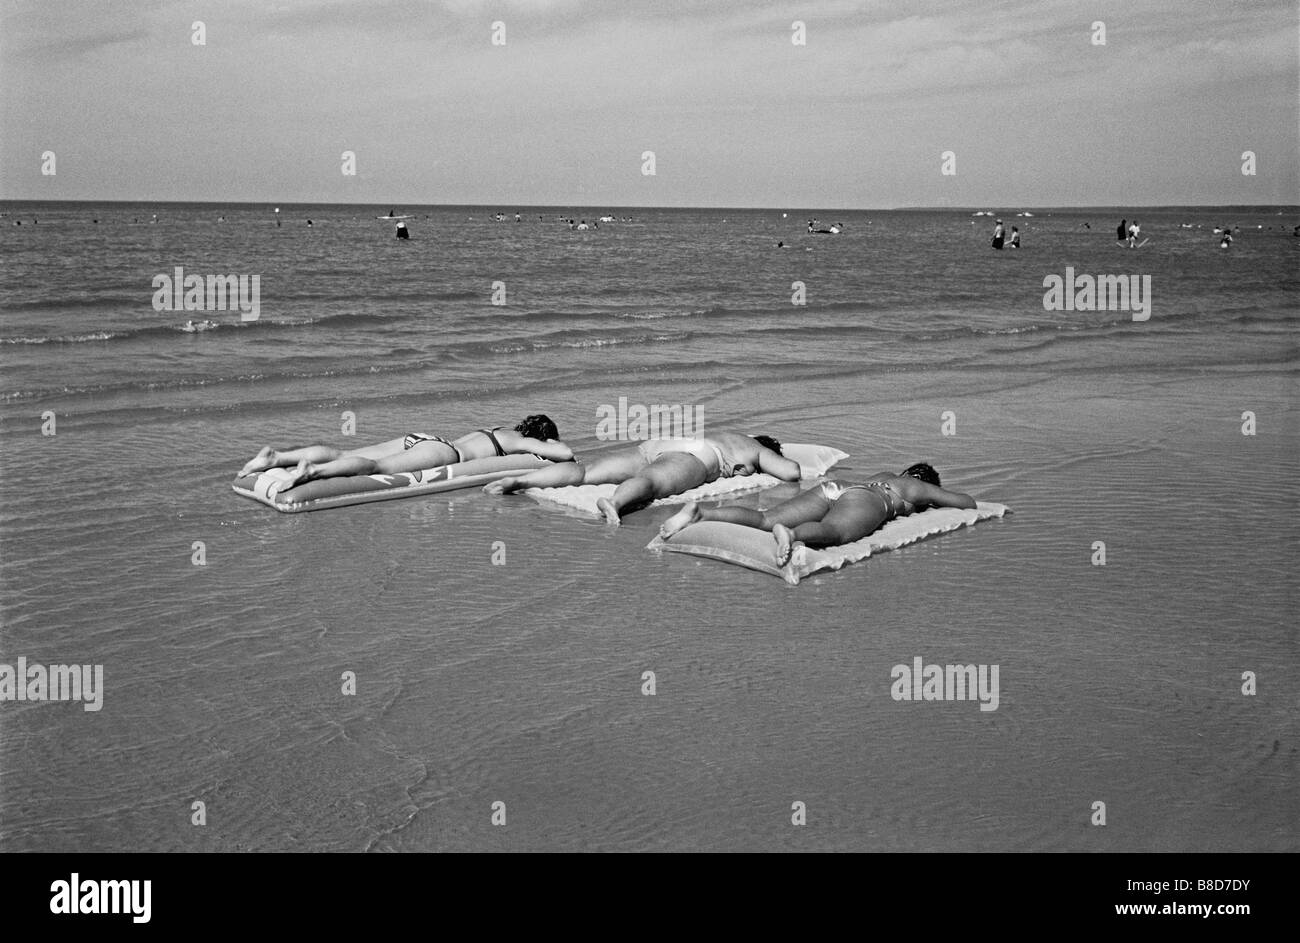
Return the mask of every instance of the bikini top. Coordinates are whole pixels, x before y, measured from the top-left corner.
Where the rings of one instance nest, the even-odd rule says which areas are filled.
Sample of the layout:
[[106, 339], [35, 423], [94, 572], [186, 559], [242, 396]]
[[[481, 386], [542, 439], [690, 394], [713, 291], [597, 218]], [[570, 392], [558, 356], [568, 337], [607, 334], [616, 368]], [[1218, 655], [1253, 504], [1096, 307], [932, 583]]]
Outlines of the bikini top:
[[503, 427], [494, 427], [491, 429], [485, 429], [476, 430], [487, 436], [494, 448], [496, 456], [501, 457], [507, 454], [494, 434], [497, 431]]
[[719, 478], [727, 478], [732, 477], [735, 473], [736, 467], [735, 463], [729, 461], [721, 448], [710, 441], [708, 444], [717, 457], [719, 469]]
[[916, 506], [910, 502], [906, 501], [896, 487], [888, 481], [874, 481], [868, 483], [866, 487], [879, 493], [889, 506], [891, 512], [894, 517], [902, 516], [916, 512]]

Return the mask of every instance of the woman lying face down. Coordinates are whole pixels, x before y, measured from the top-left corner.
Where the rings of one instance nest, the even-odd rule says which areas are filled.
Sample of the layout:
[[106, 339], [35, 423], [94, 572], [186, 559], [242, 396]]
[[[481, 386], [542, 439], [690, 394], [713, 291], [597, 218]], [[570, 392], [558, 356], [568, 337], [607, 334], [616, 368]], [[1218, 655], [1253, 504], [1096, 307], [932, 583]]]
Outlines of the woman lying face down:
[[766, 435], [751, 436], [724, 432], [696, 438], [656, 439], [646, 440], [593, 460], [587, 465], [578, 464], [548, 467], [515, 477], [507, 477], [487, 485], [483, 490], [495, 494], [506, 494], [532, 487], [538, 488], [601, 484], [618, 485], [612, 498], [600, 498], [597, 504], [608, 523], [618, 524], [622, 513], [718, 479], [765, 473], [787, 481], [798, 480], [801, 474], [800, 464], [782, 456], [780, 442]]
[[294, 468], [283, 490], [313, 479], [352, 475], [387, 474], [415, 471], [482, 458], [519, 454], [531, 454], [556, 462], [573, 461], [573, 451], [560, 439], [557, 427], [546, 415], [527, 416], [510, 430], [500, 426], [475, 430], [450, 440], [437, 435], [419, 432], [360, 449], [344, 451], [321, 445], [281, 450], [265, 447], [238, 472], [240, 477], [278, 467]]
[[790, 559], [794, 542], [799, 541], [811, 547], [835, 546], [861, 539], [874, 532], [890, 520], [933, 507], [976, 508], [976, 502], [971, 496], [942, 488], [937, 472], [927, 463], [916, 463], [899, 475], [880, 473], [860, 483], [828, 481], [766, 511], [743, 507], [701, 508], [693, 501], [662, 524], [660, 535], [666, 540], [688, 525], [700, 521], [723, 521], [774, 532], [778, 565], [783, 566]]

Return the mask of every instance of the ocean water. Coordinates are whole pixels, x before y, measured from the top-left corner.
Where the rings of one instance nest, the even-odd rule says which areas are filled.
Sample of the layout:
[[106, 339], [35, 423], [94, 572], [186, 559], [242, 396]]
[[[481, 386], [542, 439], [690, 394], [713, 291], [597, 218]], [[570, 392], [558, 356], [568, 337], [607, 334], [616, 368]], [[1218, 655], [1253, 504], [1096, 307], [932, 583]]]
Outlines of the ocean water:
[[[621, 208], [405, 207], [412, 239], [396, 241], [386, 207], [304, 206], [270, 205], [0, 203], [0, 663], [103, 664], [104, 706], [0, 702], [0, 847], [10, 850], [1296, 850], [1297, 520], [1297, 208], [1141, 209], [1142, 249], [1115, 245], [1122, 209], [997, 211], [1023, 234], [1019, 252], [990, 250], [991, 220], [962, 211], [654, 210]], [[637, 512], [615, 530], [516, 498], [465, 492], [287, 516], [234, 496], [229, 480], [260, 445], [375, 442], [418, 430], [451, 435], [545, 411], [579, 453], [598, 452], [597, 411], [621, 399], [699, 408], [707, 426], [834, 445], [850, 453], [843, 478], [932, 460], [950, 487], [1012, 506], [1014, 515], [807, 580], [798, 587], [730, 566], [644, 550], [667, 510]], [[890, 695], [892, 666], [925, 662], [999, 664], [1001, 705], [896, 702]], [[260, 313], [154, 310], [152, 278], [180, 267], [188, 274], [260, 275]], [[1150, 275], [1150, 320], [1122, 311], [1045, 311], [1045, 276]], [[593, 219], [607, 210], [620, 221], [574, 232], [556, 217]], [[836, 237], [804, 233], [809, 217], [846, 224]], [[769, 505], [793, 492], [785, 486], [741, 501]], [[218, 323], [200, 334], [179, 330], [191, 317]], [[807, 803], [807, 826], [790, 825], [794, 801]], [[1211, 229], [1241, 227], [1226, 251]], [[1106, 828], [1090, 825], [1098, 800], [1107, 806]], [[507, 824], [492, 825], [492, 803], [505, 802]]]

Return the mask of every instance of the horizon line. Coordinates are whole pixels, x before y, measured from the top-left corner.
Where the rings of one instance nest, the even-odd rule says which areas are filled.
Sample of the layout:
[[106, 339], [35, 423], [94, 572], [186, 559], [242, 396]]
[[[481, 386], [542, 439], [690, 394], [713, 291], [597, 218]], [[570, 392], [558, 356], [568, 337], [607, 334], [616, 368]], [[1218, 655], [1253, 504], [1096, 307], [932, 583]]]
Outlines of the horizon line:
[[[555, 203], [533, 204], [471, 203], [403, 203], [385, 201], [390, 208], [425, 208], [464, 209], [497, 208], [497, 212], [508, 212], [499, 208], [508, 204], [516, 209], [561, 209], [568, 208], [636, 210], [640, 211], [667, 210], [773, 211], [786, 210], [816, 210], [820, 212], [883, 212], [914, 211], [957, 212], [976, 211], [987, 213], [982, 207], [989, 204], [973, 204], [965, 206], [929, 205], [910, 205], [887, 207], [842, 207], [795, 205], [646, 205], [607, 203]], [[382, 207], [385, 203], [373, 202], [236, 200], [84, 199], [56, 199], [0, 198], [0, 204], [30, 203], [35, 204], [66, 203], [208, 205]], [[1300, 204], [1270, 203], [1204, 203], [1188, 204], [1160, 203], [1155, 204], [1016, 205], [1020, 211], [1085, 210], [1125, 209], [1129, 210], [1162, 209], [1267, 209], [1300, 211]], [[997, 212], [1011, 212], [1001, 208]]]

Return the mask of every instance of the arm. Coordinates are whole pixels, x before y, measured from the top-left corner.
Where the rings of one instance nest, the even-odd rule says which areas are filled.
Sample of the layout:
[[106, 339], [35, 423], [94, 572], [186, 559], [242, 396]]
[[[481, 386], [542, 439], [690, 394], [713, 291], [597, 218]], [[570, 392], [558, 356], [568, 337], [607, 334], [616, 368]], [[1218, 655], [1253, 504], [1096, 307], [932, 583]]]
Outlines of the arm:
[[553, 461], [564, 462], [571, 461], [575, 458], [571, 448], [561, 441], [547, 441], [517, 435], [513, 436], [515, 440], [511, 445], [511, 451], [525, 452], [534, 454]]
[[967, 494], [949, 490], [920, 481], [921, 491], [918, 496], [926, 504], [933, 507], [950, 507], [964, 509], [975, 509], [977, 505], [974, 498]]
[[785, 481], [798, 481], [801, 477], [802, 470], [798, 462], [788, 459], [765, 447], [759, 446], [757, 470], [766, 473]]

